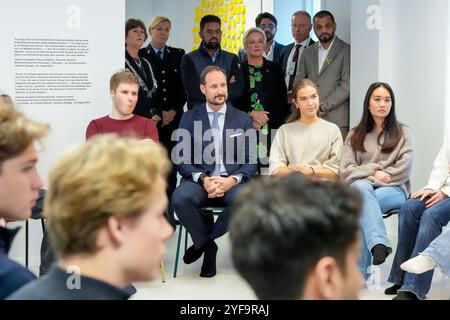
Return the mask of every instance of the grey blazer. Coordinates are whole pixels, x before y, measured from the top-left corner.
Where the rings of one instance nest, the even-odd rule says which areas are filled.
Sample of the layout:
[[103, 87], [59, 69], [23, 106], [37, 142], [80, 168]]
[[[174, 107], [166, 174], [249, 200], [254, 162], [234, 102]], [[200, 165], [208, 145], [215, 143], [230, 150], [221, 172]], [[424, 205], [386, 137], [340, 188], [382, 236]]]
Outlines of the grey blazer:
[[305, 48], [301, 57], [297, 74], [294, 83], [296, 83], [302, 79], [307, 78], [313, 81], [318, 85], [319, 89], [321, 103], [320, 110], [325, 113], [323, 119], [333, 122], [341, 128], [349, 128], [349, 108], [350, 86], [350, 45], [336, 37], [334, 41], [333, 45], [323, 66], [319, 74], [318, 66], [319, 42], [314, 43], [311, 47]]

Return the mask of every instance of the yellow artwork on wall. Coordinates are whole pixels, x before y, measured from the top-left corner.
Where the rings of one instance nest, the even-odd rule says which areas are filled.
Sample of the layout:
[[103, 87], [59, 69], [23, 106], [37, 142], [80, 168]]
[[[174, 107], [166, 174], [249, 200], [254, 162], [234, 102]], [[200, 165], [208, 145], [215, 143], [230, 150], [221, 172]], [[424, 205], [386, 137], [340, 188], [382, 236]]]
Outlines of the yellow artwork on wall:
[[195, 8], [195, 13], [194, 26], [192, 30], [193, 38], [193, 51], [199, 47], [201, 40], [199, 33], [200, 29], [199, 25], [201, 18], [205, 15], [212, 14], [218, 16], [221, 20], [222, 23], [221, 28], [222, 32], [221, 45], [222, 49], [236, 54], [242, 46], [243, 37], [245, 28], [246, 16], [246, 6], [243, 0], [201, 0], [201, 4]]

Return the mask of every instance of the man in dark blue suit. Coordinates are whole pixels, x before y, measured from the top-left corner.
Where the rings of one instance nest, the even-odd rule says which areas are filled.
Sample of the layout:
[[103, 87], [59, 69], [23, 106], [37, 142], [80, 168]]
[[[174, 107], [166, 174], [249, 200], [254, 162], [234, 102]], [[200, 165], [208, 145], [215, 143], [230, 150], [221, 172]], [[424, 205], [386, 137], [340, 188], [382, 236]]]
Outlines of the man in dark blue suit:
[[[182, 181], [173, 193], [171, 203], [181, 223], [191, 235], [194, 245], [189, 248], [183, 258], [184, 262], [189, 264], [199, 259], [204, 254], [200, 277], [213, 277], [216, 273], [216, 256], [218, 248], [214, 240], [228, 231], [229, 206], [233, 201], [242, 185], [246, 183], [256, 172], [257, 168], [256, 151], [256, 132], [253, 128], [252, 120], [248, 114], [238, 110], [226, 103], [228, 96], [226, 75], [224, 70], [216, 66], [208, 66], [203, 71], [200, 77], [200, 90], [205, 96], [206, 102], [183, 114], [178, 131], [178, 143], [172, 153], [174, 162], [178, 164], [178, 171], [182, 177]], [[211, 216], [208, 221], [198, 210], [206, 206], [221, 206], [226, 208], [217, 219], [215, 223]]]
[[311, 17], [309, 13], [301, 10], [302, 11], [297, 11], [292, 15], [291, 26], [292, 35], [295, 41], [283, 48], [281, 52], [280, 61], [285, 77], [286, 84], [288, 91], [288, 101], [291, 102], [291, 92], [296, 75], [299, 69], [298, 66], [303, 50], [315, 43], [310, 37], [310, 33], [312, 28]]

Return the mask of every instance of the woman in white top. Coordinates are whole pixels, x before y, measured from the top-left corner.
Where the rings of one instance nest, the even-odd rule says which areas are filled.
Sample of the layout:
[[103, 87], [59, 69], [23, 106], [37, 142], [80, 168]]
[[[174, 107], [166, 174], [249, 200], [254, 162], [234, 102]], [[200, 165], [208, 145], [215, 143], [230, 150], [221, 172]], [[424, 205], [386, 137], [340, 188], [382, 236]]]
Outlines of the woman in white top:
[[318, 113], [320, 103], [318, 89], [315, 83], [308, 79], [304, 79], [295, 85], [293, 89], [293, 111], [286, 124], [282, 125], [278, 130], [275, 136], [270, 153], [270, 157], [269, 170], [271, 175], [282, 175], [294, 172], [300, 172], [306, 176], [318, 178], [331, 179], [335, 180], [339, 179], [339, 165], [343, 142], [339, 128], [334, 124], [319, 118]]
[[[440, 235], [444, 226], [448, 224], [450, 220], [450, 140], [447, 133], [444, 139], [443, 145], [434, 163], [434, 166], [426, 186], [412, 195], [410, 199], [401, 207], [399, 215], [398, 243], [388, 282], [395, 284], [385, 290], [386, 294], [399, 294], [393, 299], [406, 300], [425, 299], [431, 285], [433, 274], [433, 270], [420, 274], [402, 271], [401, 264], [411, 258], [417, 257], [420, 254], [427, 253], [431, 250], [426, 250], [430, 243]], [[439, 247], [435, 247], [436, 242], [433, 246], [435, 249], [435, 257], [439, 254], [445, 254], [445, 250], [448, 250], [448, 242], [446, 248]]]

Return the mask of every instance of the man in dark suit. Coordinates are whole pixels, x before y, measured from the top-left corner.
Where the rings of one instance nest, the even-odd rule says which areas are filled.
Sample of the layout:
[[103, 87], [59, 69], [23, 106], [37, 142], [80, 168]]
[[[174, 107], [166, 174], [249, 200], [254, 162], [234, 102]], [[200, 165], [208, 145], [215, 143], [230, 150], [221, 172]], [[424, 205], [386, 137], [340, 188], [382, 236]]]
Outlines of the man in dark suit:
[[205, 15], [200, 22], [200, 30], [199, 35], [203, 39], [198, 49], [191, 52], [183, 56], [181, 63], [182, 75], [183, 83], [186, 90], [187, 98], [187, 108], [190, 110], [199, 104], [205, 102], [205, 97], [200, 91], [199, 87], [200, 83], [199, 81], [200, 75], [204, 68], [211, 65], [217, 66], [225, 70], [227, 77], [227, 83], [229, 91], [229, 100], [232, 103], [241, 96], [244, 88], [243, 78], [238, 58], [235, 54], [222, 50], [220, 46], [221, 38], [221, 21], [219, 17], [212, 15]]
[[[264, 56], [267, 60], [272, 61], [278, 64], [281, 64], [281, 53], [285, 46], [279, 43], [274, 40], [277, 30], [277, 19], [271, 13], [265, 12], [258, 15], [255, 20], [255, 26], [263, 30], [266, 36], [266, 46], [264, 52]], [[244, 49], [240, 49], [238, 53], [240, 61], [243, 63], [247, 60], [247, 56]]]
[[336, 23], [332, 14], [328, 11], [320, 11], [314, 16], [313, 21], [314, 32], [320, 41], [305, 49], [299, 63], [299, 70], [294, 81], [294, 84], [303, 79], [307, 78], [315, 82], [319, 86], [320, 102], [320, 111], [323, 115], [323, 119], [334, 123], [340, 127], [344, 140], [349, 130], [349, 108], [350, 86], [350, 45], [335, 36], [336, 28]]
[[304, 49], [315, 43], [310, 37], [310, 32], [312, 28], [311, 17], [309, 13], [305, 11], [297, 11], [292, 16], [291, 25], [292, 35], [295, 41], [282, 49], [280, 61], [282, 68], [284, 74], [289, 97], [288, 99], [289, 103], [291, 99], [290, 95], [298, 68], [298, 64]]
[[[205, 96], [207, 102], [183, 114], [178, 131], [178, 144], [174, 150], [179, 172], [183, 179], [172, 195], [172, 205], [181, 223], [191, 235], [194, 245], [189, 248], [183, 258], [184, 262], [189, 264], [197, 260], [204, 254], [200, 277], [213, 277], [216, 273], [216, 256], [218, 248], [214, 240], [227, 232], [230, 205], [233, 201], [242, 185], [248, 181], [255, 173], [257, 169], [256, 150], [256, 136], [252, 120], [248, 114], [238, 110], [226, 103], [228, 95], [226, 74], [224, 70], [215, 66], [208, 66], [202, 71], [200, 79], [200, 90]], [[216, 222], [204, 218], [198, 210], [206, 206], [219, 206], [227, 208], [219, 215]]]

